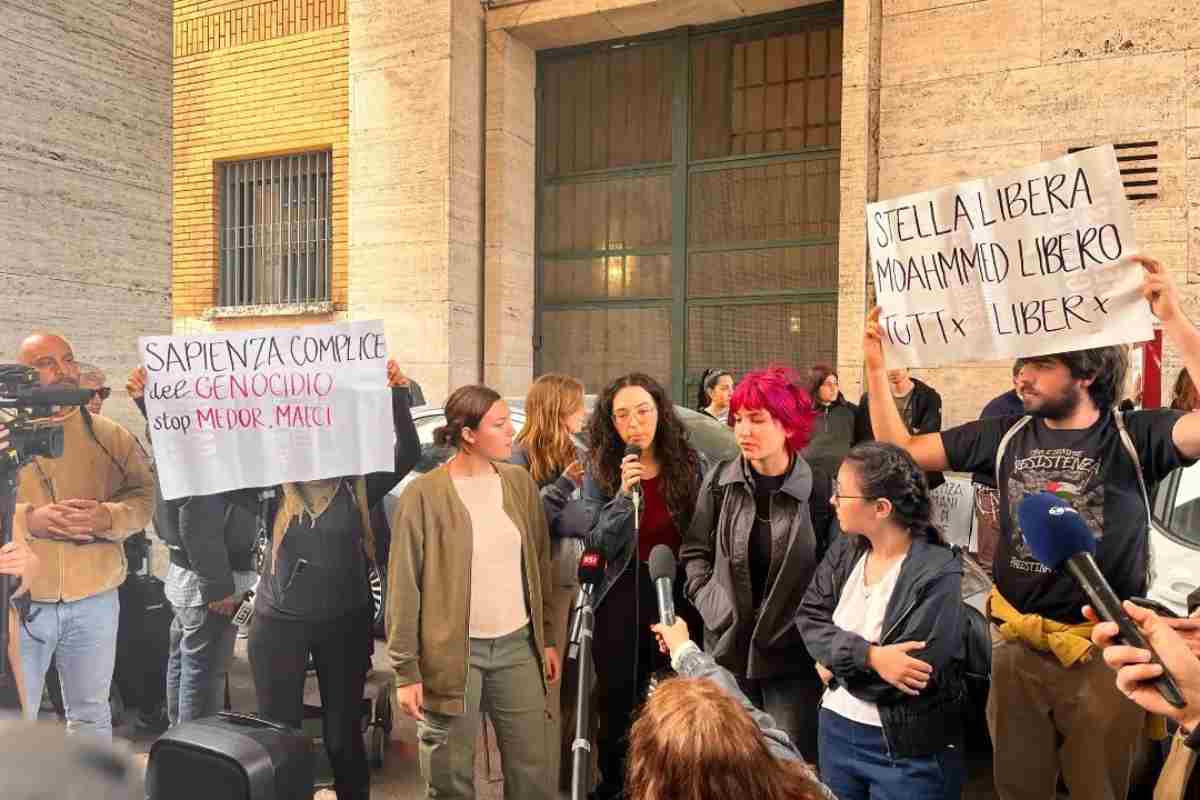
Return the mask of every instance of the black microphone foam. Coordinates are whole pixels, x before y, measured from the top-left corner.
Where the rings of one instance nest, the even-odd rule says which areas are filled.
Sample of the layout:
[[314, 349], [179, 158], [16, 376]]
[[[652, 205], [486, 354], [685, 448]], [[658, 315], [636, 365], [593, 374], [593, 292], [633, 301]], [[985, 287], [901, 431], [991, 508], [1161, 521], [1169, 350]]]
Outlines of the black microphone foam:
[[650, 579], [654, 581], [663, 578], [674, 580], [676, 573], [676, 560], [670, 548], [663, 544], [658, 544], [650, 551], [648, 564]]
[[641, 446], [635, 443], [627, 444], [624, 452], [624, 456], [627, 457], [632, 455], [640, 458], [643, 451]]

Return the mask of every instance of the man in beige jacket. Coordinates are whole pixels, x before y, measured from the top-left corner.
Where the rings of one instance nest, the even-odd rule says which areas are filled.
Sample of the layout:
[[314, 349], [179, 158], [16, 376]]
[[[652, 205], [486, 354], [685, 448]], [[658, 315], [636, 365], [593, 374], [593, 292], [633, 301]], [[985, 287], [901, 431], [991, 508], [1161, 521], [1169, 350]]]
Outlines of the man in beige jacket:
[[[32, 606], [28, 619], [18, 626], [24, 713], [27, 719], [37, 718], [45, 677], [51, 658], [55, 657], [62, 684], [69, 732], [85, 731], [111, 739], [112, 727], [108, 700], [114, 666], [119, 607], [117, 589], [127, 576], [122, 540], [150, 522], [155, 482], [143, 450], [132, 434], [110, 419], [73, 408], [59, 412], [65, 443], [61, 459], [38, 458], [21, 470], [17, 501], [28, 504], [24, 522], [39, 565], [31, 583]], [[70, 343], [60, 336], [36, 333], [21, 344], [19, 361], [38, 370], [41, 385], [78, 388], [80, 373]]]

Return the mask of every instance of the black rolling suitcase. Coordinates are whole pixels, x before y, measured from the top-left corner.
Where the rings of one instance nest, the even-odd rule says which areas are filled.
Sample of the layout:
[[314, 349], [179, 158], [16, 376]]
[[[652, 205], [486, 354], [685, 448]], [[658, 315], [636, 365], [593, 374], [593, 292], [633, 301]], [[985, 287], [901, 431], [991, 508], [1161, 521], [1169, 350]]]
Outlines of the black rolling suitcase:
[[216, 715], [176, 726], [157, 740], [150, 750], [146, 780], [147, 800], [310, 800], [314, 791], [314, 755], [311, 740], [300, 731], [254, 715], [223, 712]]

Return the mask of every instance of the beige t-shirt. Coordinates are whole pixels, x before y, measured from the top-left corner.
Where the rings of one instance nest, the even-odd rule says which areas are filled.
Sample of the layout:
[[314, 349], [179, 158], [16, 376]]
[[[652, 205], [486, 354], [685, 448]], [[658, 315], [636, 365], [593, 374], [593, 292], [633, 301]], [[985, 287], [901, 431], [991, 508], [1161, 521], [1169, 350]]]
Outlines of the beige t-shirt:
[[469, 634], [471, 638], [488, 639], [502, 637], [528, 625], [530, 617], [525, 598], [521, 565], [522, 547], [520, 532], [503, 507], [503, 491], [499, 474], [493, 473], [489, 475], [454, 479], [454, 485], [471, 518], [473, 537]]

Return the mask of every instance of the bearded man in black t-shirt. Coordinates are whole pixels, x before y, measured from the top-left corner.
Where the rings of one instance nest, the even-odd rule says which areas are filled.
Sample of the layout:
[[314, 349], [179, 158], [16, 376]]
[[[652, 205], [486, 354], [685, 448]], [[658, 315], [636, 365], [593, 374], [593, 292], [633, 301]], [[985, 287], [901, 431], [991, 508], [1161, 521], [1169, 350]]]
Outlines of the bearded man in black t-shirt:
[[[1016, 515], [1016, 506], [1025, 495], [1047, 490], [1069, 501], [1098, 538], [1097, 562], [1118, 596], [1124, 599], [1146, 592], [1149, 561], [1148, 510], [1145, 491], [1172, 470], [1200, 459], [1200, 412], [1158, 410], [1113, 415], [1129, 364], [1126, 347], [1108, 347], [1023, 359], [1019, 385], [1026, 415], [984, 419], [935, 434], [910, 436], [888, 394], [878, 308], [869, 315], [864, 342], [871, 420], [878, 439], [905, 447], [923, 469], [998, 473], [1000, 504], [1000, 540], [994, 564], [996, 587], [989, 604], [993, 621], [1001, 625], [1002, 641], [994, 647], [987, 719], [993, 743], [995, 785], [1000, 800], [1052, 800], [1060, 771], [1072, 796], [1094, 800], [1125, 800], [1133, 764], [1145, 729], [1145, 714], [1116, 689], [1113, 675], [1093, 652], [1081, 609], [1088, 600], [1071, 576], [1046, 570], [1029, 552]], [[1178, 348], [1188, 369], [1200, 369], [1200, 332], [1181, 311], [1178, 290], [1166, 270], [1151, 258], [1135, 257], [1146, 271], [1142, 292], [1170, 341]], [[1128, 433], [1129, 447], [1122, 440], [1122, 427]]]

